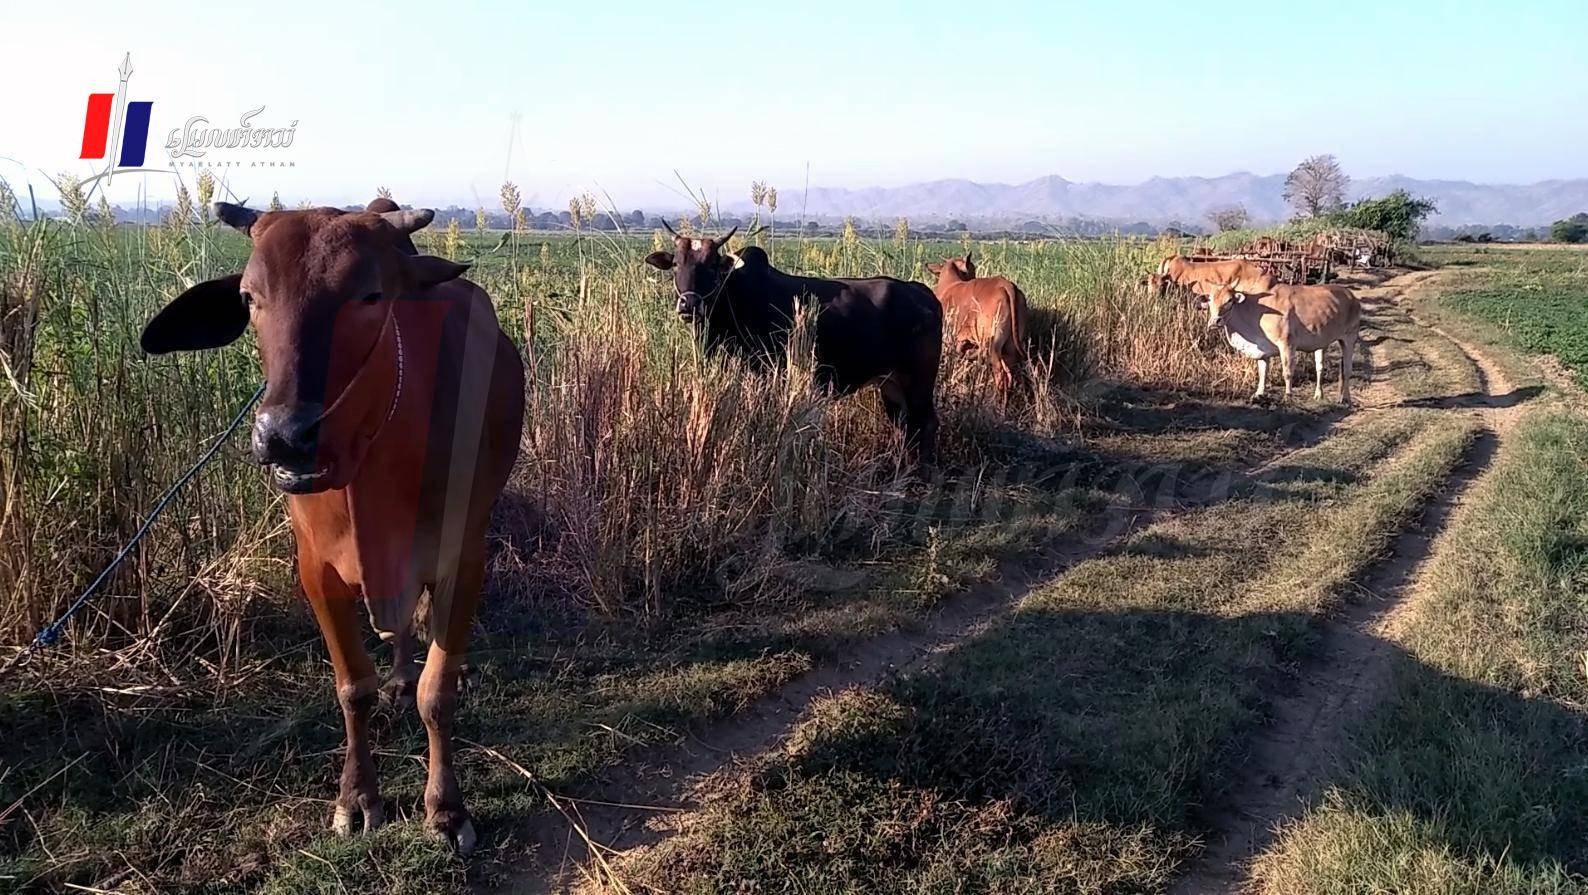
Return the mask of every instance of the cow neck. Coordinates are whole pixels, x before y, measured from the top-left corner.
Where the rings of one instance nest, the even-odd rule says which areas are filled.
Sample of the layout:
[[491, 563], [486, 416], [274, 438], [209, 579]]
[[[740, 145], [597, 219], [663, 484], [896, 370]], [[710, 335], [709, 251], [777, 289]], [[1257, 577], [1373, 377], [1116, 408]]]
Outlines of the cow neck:
[[717, 309], [725, 303], [731, 324], [736, 333], [742, 334], [744, 328], [739, 318], [739, 303], [735, 301], [733, 289], [731, 287], [737, 267], [730, 267], [716, 287], [705, 299], [708, 307], [707, 317], [708, 321], [717, 314]]
[[355, 390], [373, 364], [376, 353], [384, 342], [388, 329], [393, 332], [395, 344], [395, 379], [392, 396], [387, 413], [375, 431], [369, 437], [370, 443], [375, 440], [394, 416], [402, 396], [405, 376], [405, 352], [400, 326], [396, 312], [397, 301], [393, 300], [389, 311], [373, 345], [354, 374], [335, 401], [319, 414], [316, 419], [317, 423], [329, 418]]

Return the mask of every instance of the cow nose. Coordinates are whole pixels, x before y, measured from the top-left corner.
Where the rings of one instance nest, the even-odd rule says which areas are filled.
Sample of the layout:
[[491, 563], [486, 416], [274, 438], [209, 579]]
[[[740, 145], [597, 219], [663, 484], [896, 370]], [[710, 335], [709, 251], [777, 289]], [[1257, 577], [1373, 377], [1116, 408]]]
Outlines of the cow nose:
[[700, 297], [698, 293], [690, 291], [679, 293], [676, 307], [679, 314], [686, 316], [693, 316], [699, 307], [700, 303]]
[[315, 459], [320, 423], [320, 409], [318, 405], [270, 406], [260, 410], [256, 417], [251, 438], [253, 453], [259, 463], [294, 469], [309, 468]]

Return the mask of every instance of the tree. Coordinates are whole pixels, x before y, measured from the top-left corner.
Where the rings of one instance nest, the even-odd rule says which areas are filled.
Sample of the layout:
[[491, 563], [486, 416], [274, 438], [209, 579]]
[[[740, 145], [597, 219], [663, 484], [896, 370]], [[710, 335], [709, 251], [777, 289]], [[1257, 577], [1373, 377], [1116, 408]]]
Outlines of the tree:
[[1243, 205], [1238, 204], [1214, 209], [1208, 213], [1208, 220], [1217, 232], [1224, 232], [1242, 229], [1250, 225], [1250, 215]]
[[1554, 222], [1550, 229], [1550, 237], [1552, 241], [1577, 244], [1588, 241], [1588, 213], [1580, 213], [1569, 218]]
[[1333, 155], [1325, 154], [1307, 158], [1288, 175], [1285, 184], [1284, 199], [1298, 211], [1298, 216], [1315, 217], [1339, 209], [1343, 204], [1349, 180]]
[[1413, 197], [1404, 189], [1397, 189], [1383, 197], [1375, 199], [1365, 199], [1352, 205], [1339, 214], [1339, 222], [1345, 226], [1384, 232], [1391, 238], [1398, 241], [1410, 240], [1416, 236], [1423, 219], [1437, 211], [1437, 205], [1433, 200]]

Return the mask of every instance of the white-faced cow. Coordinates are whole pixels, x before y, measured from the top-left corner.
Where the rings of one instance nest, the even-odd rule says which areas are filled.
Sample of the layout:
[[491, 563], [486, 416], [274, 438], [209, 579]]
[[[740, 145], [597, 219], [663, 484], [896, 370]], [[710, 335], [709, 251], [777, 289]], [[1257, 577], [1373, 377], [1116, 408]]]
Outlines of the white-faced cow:
[[1255, 397], [1262, 397], [1266, 391], [1268, 358], [1279, 356], [1287, 398], [1291, 393], [1295, 351], [1313, 351], [1316, 371], [1315, 398], [1321, 398], [1325, 348], [1338, 341], [1342, 350], [1340, 400], [1347, 405], [1351, 402], [1350, 381], [1354, 355], [1359, 337], [1361, 306], [1355, 295], [1346, 287], [1334, 285], [1306, 286], [1274, 285], [1264, 292], [1249, 294], [1220, 283], [1204, 300], [1209, 316], [1209, 326], [1222, 328], [1231, 346], [1257, 362], [1258, 381]]

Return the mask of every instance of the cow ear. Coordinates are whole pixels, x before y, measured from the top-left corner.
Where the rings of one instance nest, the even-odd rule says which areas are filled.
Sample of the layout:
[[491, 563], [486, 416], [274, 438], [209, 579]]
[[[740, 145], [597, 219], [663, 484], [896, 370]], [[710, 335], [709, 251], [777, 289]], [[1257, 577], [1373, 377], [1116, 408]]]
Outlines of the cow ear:
[[247, 329], [249, 314], [240, 292], [241, 273], [228, 277], [202, 282], [187, 290], [163, 308], [145, 327], [140, 338], [140, 346], [152, 356], [178, 351], [190, 351], [222, 347], [236, 340]]
[[251, 229], [259, 216], [257, 212], [242, 205], [223, 202], [215, 202], [214, 209], [217, 219], [246, 235], [251, 235]]
[[673, 253], [662, 251], [656, 251], [649, 254], [644, 260], [646, 264], [661, 270], [669, 270], [673, 268], [675, 262]]
[[457, 263], [443, 258], [425, 255], [416, 255], [403, 258], [404, 267], [420, 290], [426, 290], [459, 277], [469, 269], [469, 265]]
[[940, 262], [929, 262], [925, 264], [926, 269], [933, 275], [941, 275], [943, 268], [943, 264]]

